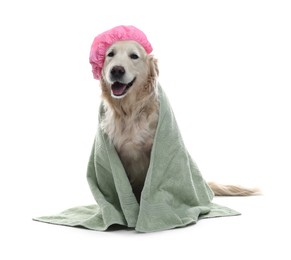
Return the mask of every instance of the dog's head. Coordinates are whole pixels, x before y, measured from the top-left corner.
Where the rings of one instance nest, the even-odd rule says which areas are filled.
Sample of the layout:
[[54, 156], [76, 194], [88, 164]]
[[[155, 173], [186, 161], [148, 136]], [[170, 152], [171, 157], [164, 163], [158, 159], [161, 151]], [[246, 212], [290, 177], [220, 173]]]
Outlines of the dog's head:
[[100, 80], [103, 93], [109, 98], [110, 93], [110, 98], [117, 99], [121, 99], [128, 95], [133, 95], [137, 96], [144, 91], [148, 91], [155, 87], [156, 79], [158, 72], [157, 62], [152, 55], [147, 54], [145, 50], [138, 42], [125, 40], [127, 41], [118, 41], [109, 47], [106, 52], [104, 63], [101, 74], [101, 78]]

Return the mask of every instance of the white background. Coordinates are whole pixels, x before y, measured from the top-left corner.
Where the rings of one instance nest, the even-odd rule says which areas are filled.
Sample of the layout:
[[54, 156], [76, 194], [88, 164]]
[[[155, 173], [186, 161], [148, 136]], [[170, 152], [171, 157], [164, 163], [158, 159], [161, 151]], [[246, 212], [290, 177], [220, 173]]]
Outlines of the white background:
[[[7, 255], [0, 259], [93, 259], [99, 257], [116, 257], [130, 259], [147, 259], [157, 253], [163, 258], [176, 258], [181, 256], [200, 259], [264, 259], [267, 255], [274, 259], [290, 259], [286, 241], [290, 241], [289, 206], [289, 185], [291, 145], [291, 93], [291, 5], [289, 1], [182, 1], [81, 0], [19, 1], [0, 2], [0, 132], [0, 168], [1, 236], [4, 240], [0, 254]], [[159, 61], [160, 81], [170, 100], [187, 147], [206, 180], [260, 187], [265, 195], [259, 197], [241, 198], [215, 198], [218, 203], [230, 206], [244, 214], [239, 217], [205, 220], [186, 228], [145, 235], [137, 234], [133, 231], [94, 232], [44, 224], [31, 221], [32, 217], [55, 213], [70, 207], [94, 203], [85, 179], [87, 163], [97, 125], [97, 114], [100, 92], [97, 81], [93, 78], [88, 60], [90, 47], [94, 36], [119, 24], [134, 25], [145, 32], [153, 46], [154, 54]]]

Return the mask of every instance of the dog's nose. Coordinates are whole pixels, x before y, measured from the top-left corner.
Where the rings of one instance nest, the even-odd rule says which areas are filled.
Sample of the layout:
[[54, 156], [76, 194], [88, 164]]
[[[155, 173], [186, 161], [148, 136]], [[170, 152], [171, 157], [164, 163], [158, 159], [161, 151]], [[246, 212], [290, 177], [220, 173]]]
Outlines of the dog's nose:
[[125, 74], [125, 70], [124, 67], [120, 66], [114, 66], [111, 70], [110, 72], [113, 79], [119, 79]]

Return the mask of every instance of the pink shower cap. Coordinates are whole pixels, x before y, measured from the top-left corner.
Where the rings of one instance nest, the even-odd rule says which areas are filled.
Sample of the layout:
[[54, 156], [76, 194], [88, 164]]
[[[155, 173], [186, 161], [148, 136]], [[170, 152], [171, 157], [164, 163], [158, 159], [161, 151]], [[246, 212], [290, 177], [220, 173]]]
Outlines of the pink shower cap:
[[137, 28], [133, 26], [117, 26], [96, 36], [92, 44], [90, 54], [89, 60], [92, 67], [92, 72], [95, 79], [99, 79], [101, 75], [102, 68], [104, 63], [106, 51], [112, 44], [118, 41], [125, 40], [132, 40], [137, 42], [142, 45], [145, 50], [148, 54], [152, 52], [152, 47], [146, 36], [142, 31]]

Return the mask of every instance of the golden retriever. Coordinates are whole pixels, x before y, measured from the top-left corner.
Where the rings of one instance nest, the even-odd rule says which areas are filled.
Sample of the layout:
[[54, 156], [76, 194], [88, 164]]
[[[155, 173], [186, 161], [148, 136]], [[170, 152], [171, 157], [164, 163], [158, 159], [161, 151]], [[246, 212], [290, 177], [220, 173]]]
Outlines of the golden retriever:
[[[159, 104], [158, 95], [156, 87], [157, 79], [159, 73], [156, 59], [151, 55], [147, 54], [143, 47], [138, 43], [134, 41], [117, 41], [108, 48], [105, 59], [100, 80], [102, 91], [102, 96], [105, 106], [105, 115], [102, 121], [102, 128], [113, 143], [119, 156], [132, 186], [133, 192], [139, 202], [149, 164], [151, 150], [158, 121], [159, 111]], [[255, 193], [256, 189], [247, 189], [236, 186], [219, 185], [214, 183], [209, 183], [209, 185], [216, 195], [250, 195]]]

